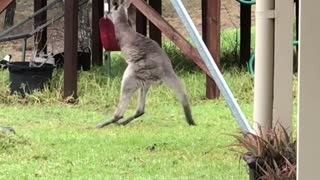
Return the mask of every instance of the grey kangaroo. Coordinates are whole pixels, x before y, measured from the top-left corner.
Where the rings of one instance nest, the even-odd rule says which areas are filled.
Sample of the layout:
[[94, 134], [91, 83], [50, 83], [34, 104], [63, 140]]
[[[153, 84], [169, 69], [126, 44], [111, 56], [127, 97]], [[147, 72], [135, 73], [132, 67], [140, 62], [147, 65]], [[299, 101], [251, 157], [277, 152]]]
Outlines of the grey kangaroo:
[[[114, 2], [111, 12], [108, 16], [113, 22], [115, 26], [116, 36], [117, 39], [121, 48], [121, 51], [128, 65], [123, 75], [120, 100], [116, 111], [113, 118], [98, 125], [97, 128], [102, 128], [111, 124], [126, 125], [135, 119], [143, 115], [145, 111], [145, 106], [147, 93], [151, 85], [161, 81], [168, 85], [176, 94], [183, 107], [187, 123], [190, 125], [196, 125], [192, 117], [190, 106], [186, 92], [181, 82], [175, 73], [172, 67], [171, 62], [168, 56], [156, 42], [138, 33], [132, 28], [128, 19], [127, 10], [129, 6], [129, 3], [123, 2], [120, 3]], [[122, 119], [132, 96], [138, 90], [140, 91], [139, 98], [139, 104], [136, 113], [132, 116], [119, 123], [118, 121]]]

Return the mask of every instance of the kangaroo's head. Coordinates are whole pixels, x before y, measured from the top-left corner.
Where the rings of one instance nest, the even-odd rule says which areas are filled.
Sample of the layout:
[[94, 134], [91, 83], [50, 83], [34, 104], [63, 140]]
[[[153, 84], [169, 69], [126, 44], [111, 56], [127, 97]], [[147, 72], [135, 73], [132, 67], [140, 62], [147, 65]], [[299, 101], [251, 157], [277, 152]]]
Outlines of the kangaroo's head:
[[108, 16], [107, 17], [111, 19], [113, 23], [128, 23], [128, 8], [130, 4], [127, 0], [113, 0], [112, 4], [112, 8], [110, 13], [106, 15]]

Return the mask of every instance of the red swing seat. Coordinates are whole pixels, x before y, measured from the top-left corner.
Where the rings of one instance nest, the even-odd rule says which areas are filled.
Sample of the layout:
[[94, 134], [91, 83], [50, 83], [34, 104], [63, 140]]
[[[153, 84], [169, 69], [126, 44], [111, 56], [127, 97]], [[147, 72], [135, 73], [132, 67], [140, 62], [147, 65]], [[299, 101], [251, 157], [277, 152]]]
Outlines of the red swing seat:
[[100, 34], [101, 40], [103, 47], [106, 51], [120, 51], [120, 47], [116, 38], [115, 33], [115, 28], [113, 22], [108, 18], [106, 18], [102, 17], [99, 21]]

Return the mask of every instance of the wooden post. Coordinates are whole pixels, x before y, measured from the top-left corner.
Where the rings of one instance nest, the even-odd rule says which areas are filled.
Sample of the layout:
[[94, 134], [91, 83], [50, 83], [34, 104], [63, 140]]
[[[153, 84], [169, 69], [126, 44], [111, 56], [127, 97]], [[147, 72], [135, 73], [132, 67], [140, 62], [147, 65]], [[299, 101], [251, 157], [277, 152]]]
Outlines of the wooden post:
[[102, 0], [92, 0], [92, 43], [92, 49], [91, 47], [92, 55], [92, 63], [93, 65], [102, 66], [103, 64], [103, 52], [102, 45], [100, 37], [99, 22], [100, 18], [103, 17], [104, 10], [104, 1]]
[[241, 4], [240, 7], [240, 67], [245, 68], [247, 67], [251, 54], [251, 5]]
[[[151, 22], [149, 22], [149, 34], [150, 38], [154, 40], [161, 46], [162, 44], [162, 35], [160, 30]], [[149, 2], [150, 6], [154, 9], [161, 15], [162, 13], [162, 0], [149, 0]]]
[[[220, 8], [221, 4], [220, 0], [202, 0], [202, 6], [203, 36], [204, 40], [207, 46], [218, 66], [219, 66], [220, 58]], [[217, 86], [211, 77], [207, 76], [206, 79], [207, 85], [206, 91], [206, 95], [208, 99], [214, 99], [219, 97], [220, 93]]]
[[65, 26], [64, 33], [64, 60], [65, 58], [64, 65], [64, 97], [66, 98], [70, 96], [77, 98], [77, 56], [78, 34], [78, 0], [69, 0], [65, 1], [65, 12], [69, 12], [65, 14], [65, 18], [64, 25]]
[[136, 31], [141, 34], [146, 36], [147, 34], [147, 18], [142, 14], [140, 10], [136, 9]]
[[[34, 40], [37, 45], [37, 53], [38, 53], [42, 50], [45, 54], [47, 51], [47, 44], [46, 46], [47, 40], [47, 28], [44, 28], [43, 31], [36, 33], [35, 36]], [[35, 28], [45, 23], [46, 23], [47, 17], [47, 11], [45, 11], [39, 14], [40, 15], [35, 16], [34, 21], [34, 26]], [[47, 5], [47, 0], [34, 0], [34, 12], [35, 12], [44, 7]]]

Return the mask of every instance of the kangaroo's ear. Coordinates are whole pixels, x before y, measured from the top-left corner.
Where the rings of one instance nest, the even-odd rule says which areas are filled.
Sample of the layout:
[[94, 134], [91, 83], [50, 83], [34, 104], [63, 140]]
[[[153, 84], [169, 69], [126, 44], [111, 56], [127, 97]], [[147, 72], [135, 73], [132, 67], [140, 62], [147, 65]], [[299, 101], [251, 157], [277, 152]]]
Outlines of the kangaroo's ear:
[[120, 2], [119, 4], [119, 0], [113, 0], [112, 3], [113, 6], [119, 6]]
[[112, 2], [112, 6], [116, 11], [118, 9], [119, 5], [120, 5], [119, 0], [113, 0]]
[[128, 9], [130, 7], [132, 0], [121, 0], [122, 5], [123, 4], [126, 9]]

